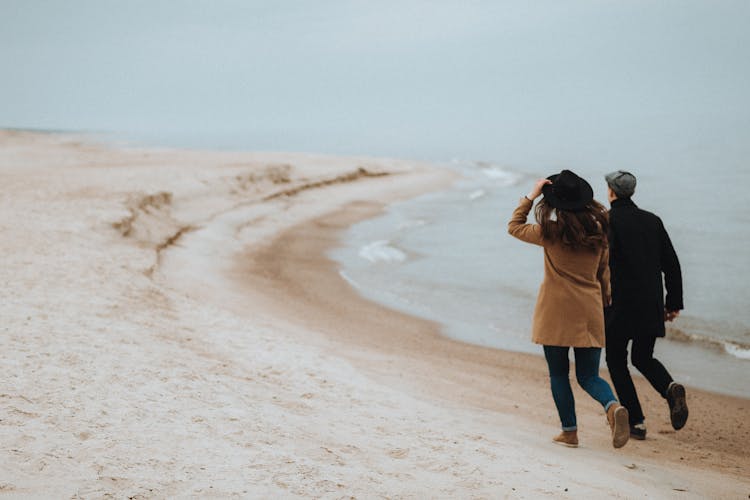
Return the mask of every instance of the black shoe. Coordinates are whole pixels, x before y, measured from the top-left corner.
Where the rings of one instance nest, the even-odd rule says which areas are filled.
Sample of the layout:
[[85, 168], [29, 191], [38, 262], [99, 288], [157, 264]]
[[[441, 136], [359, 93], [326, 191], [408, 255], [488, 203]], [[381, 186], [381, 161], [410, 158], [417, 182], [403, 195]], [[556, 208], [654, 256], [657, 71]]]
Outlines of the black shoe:
[[641, 424], [630, 425], [630, 438], [638, 440], [645, 440], [647, 432], [645, 425], [641, 423]]
[[688, 418], [688, 408], [686, 402], [685, 388], [680, 384], [672, 382], [667, 390], [667, 399], [670, 411], [670, 417], [672, 426], [676, 430], [683, 428]]

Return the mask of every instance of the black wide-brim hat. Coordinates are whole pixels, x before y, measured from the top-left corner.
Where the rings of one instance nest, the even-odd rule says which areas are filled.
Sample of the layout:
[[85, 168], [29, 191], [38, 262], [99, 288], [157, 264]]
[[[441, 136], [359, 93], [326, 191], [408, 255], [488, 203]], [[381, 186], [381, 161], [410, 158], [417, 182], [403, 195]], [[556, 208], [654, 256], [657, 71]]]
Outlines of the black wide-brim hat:
[[593, 190], [590, 184], [584, 179], [580, 177], [570, 170], [563, 170], [558, 174], [551, 175], [547, 179], [551, 181], [551, 184], [547, 184], [542, 187], [542, 192], [546, 201], [556, 209], [572, 211], [582, 211], [593, 199]]

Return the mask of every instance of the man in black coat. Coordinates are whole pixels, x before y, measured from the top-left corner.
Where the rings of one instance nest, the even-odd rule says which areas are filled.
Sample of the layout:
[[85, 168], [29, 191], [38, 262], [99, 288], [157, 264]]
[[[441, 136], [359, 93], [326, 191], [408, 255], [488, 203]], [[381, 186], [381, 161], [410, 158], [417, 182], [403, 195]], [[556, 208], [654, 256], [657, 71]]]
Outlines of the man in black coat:
[[[629, 172], [617, 171], [605, 176], [611, 206], [609, 238], [612, 304], [605, 311], [606, 343], [606, 359], [611, 378], [621, 402], [629, 411], [631, 436], [637, 439], [645, 439], [646, 431], [642, 409], [627, 366], [628, 344], [632, 340], [632, 363], [668, 402], [672, 426], [677, 430], [684, 426], [688, 415], [684, 387], [674, 382], [668, 371], [653, 355], [656, 338], [665, 336], [665, 321], [673, 321], [683, 308], [681, 268], [676, 254], [660, 218], [637, 207], [631, 200], [636, 184], [636, 178]], [[667, 292], [665, 302], [663, 281]]]

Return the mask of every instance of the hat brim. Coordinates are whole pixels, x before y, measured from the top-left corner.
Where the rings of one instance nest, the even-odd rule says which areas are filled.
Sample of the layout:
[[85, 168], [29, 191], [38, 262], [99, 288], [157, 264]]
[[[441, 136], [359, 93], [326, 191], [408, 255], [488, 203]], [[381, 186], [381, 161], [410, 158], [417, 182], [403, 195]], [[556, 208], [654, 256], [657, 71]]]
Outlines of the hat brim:
[[[580, 200], [569, 201], [560, 199], [554, 192], [552, 184], [547, 184], [542, 187], [542, 193], [549, 204], [556, 209], [572, 211], [583, 211], [589, 203], [593, 200], [593, 190], [590, 184], [584, 179], [579, 177], [581, 196]], [[554, 183], [560, 174], [554, 174], [546, 178]]]

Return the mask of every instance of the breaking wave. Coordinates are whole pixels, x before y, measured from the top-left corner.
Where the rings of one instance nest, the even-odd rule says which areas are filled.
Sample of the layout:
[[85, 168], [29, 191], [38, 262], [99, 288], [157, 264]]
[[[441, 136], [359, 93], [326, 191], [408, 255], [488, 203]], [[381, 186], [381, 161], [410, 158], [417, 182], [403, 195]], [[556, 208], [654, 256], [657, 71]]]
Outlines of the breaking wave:
[[682, 330], [675, 328], [669, 328], [667, 331], [667, 338], [675, 341], [700, 345], [704, 347], [723, 352], [739, 359], [750, 360], [750, 345], [735, 341], [717, 339], [698, 334], [687, 333]]
[[524, 179], [524, 175], [498, 166], [479, 162], [478, 164], [481, 168], [482, 173], [487, 177], [493, 180], [494, 183], [503, 187], [509, 187], [517, 185]]
[[404, 252], [397, 248], [390, 245], [390, 241], [386, 240], [378, 240], [361, 247], [358, 253], [360, 257], [373, 263], [382, 262], [401, 262], [406, 260], [407, 256]]

